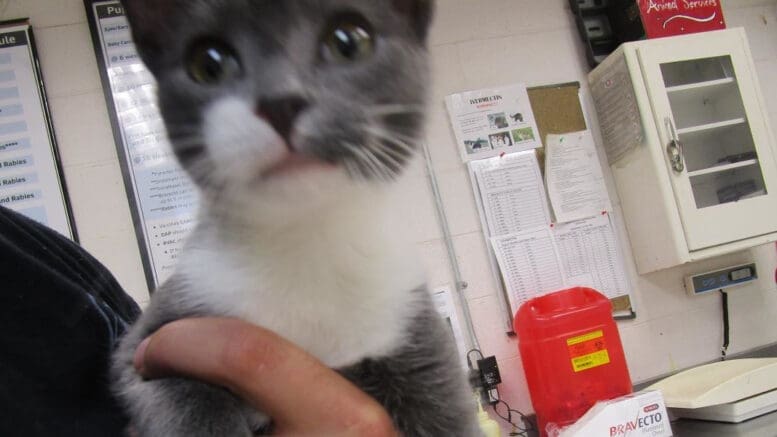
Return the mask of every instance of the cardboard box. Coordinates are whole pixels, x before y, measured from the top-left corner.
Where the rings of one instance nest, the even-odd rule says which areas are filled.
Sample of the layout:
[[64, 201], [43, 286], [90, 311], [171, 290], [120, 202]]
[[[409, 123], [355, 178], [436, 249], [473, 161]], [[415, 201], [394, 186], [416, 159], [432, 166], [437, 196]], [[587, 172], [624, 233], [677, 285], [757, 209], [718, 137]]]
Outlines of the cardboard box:
[[669, 419], [661, 391], [643, 391], [609, 401], [599, 402], [574, 424], [564, 428], [558, 428], [548, 424], [548, 436], [553, 437], [671, 437], [672, 433]]

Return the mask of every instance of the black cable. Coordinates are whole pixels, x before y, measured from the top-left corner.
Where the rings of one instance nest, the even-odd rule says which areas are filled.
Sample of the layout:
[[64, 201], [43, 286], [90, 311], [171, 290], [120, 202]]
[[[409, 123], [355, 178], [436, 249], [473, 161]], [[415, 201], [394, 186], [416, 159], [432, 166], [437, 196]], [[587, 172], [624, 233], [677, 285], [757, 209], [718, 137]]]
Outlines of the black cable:
[[730, 342], [730, 330], [729, 317], [728, 294], [722, 289], [720, 289], [722, 300], [723, 330], [723, 344], [721, 350], [721, 361], [725, 361], [727, 352]]
[[[502, 419], [508, 423], [513, 427], [513, 432], [509, 435], [514, 436], [528, 436], [528, 432], [535, 429], [532, 423], [526, 415], [519, 411], [511, 408], [509, 404], [503, 400], [499, 399], [492, 407], [495, 413]], [[512, 412], [519, 415], [523, 423], [529, 425], [529, 427], [521, 426], [513, 422]], [[506, 417], [501, 414], [497, 408], [499, 404], [504, 404], [507, 411], [507, 415]]]

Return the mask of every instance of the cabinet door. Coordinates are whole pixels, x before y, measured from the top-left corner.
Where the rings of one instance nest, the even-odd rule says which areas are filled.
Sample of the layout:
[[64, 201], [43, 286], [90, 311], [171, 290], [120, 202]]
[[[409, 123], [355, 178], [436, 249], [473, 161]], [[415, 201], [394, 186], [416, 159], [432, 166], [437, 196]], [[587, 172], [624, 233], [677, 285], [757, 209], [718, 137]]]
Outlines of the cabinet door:
[[777, 231], [777, 167], [758, 92], [757, 81], [744, 34], [738, 29], [646, 41], [639, 47], [638, 54], [662, 144], [656, 146], [661, 147], [690, 251], [702, 249]]

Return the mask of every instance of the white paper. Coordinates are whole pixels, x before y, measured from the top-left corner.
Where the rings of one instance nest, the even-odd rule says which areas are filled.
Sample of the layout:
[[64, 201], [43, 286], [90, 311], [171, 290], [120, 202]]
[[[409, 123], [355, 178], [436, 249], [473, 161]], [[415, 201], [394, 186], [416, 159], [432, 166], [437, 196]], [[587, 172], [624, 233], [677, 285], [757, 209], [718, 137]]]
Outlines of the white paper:
[[497, 88], [465, 92], [446, 96], [446, 104], [462, 158], [466, 162], [471, 160], [491, 157], [506, 153], [528, 150], [541, 147], [541, 143], [525, 85], [518, 84]]
[[39, 88], [27, 30], [27, 24], [0, 28], [0, 204], [23, 214], [57, 231], [63, 235], [73, 238], [55, 153], [43, 104], [44, 99]]
[[449, 288], [441, 288], [433, 291], [432, 294], [433, 301], [438, 312], [449, 329], [454, 340], [458, 350], [458, 354], [462, 367], [467, 367], [466, 356], [468, 349], [463, 336], [456, 309], [452, 293]]
[[548, 226], [520, 233], [492, 238], [491, 243], [507, 290], [512, 312], [516, 311], [527, 300], [552, 292], [578, 286], [593, 288], [611, 299], [629, 294], [627, 277], [612, 224], [607, 213], [595, 217], [563, 224]]
[[564, 285], [561, 267], [554, 245], [552, 232], [549, 225], [544, 227], [522, 233], [492, 238], [491, 242], [506, 286], [513, 315], [517, 311], [521, 304], [532, 298], [563, 289]]
[[485, 214], [489, 237], [494, 237], [521, 232], [525, 230], [550, 225], [550, 214], [542, 178], [534, 151], [518, 153], [471, 162], [470, 167], [477, 181], [476, 193], [479, 197]]
[[146, 250], [148, 267], [155, 283], [160, 284], [172, 273], [182, 246], [195, 224], [200, 195], [186, 173], [182, 170], [173, 154], [157, 104], [154, 78], [141, 61], [132, 42], [129, 26], [120, 3], [115, 1], [94, 3], [102, 49], [122, 138], [125, 161], [124, 166], [133, 185], [134, 201]]
[[615, 232], [608, 214], [602, 214], [591, 218], [563, 224], [559, 224], [554, 227], [555, 240], [562, 263], [562, 269], [565, 285], [570, 287], [581, 286], [593, 288], [611, 299], [628, 294], [628, 283], [625, 269], [616, 238]]
[[547, 136], [545, 169], [548, 193], [555, 216], [557, 222], [567, 222], [593, 216], [600, 213], [611, 209], [604, 180], [593, 137], [589, 131], [582, 131], [568, 134]]
[[592, 72], [589, 78], [591, 92], [596, 108], [604, 144], [604, 149], [610, 165], [614, 164], [644, 143], [644, 136], [639, 109], [632, 79], [624, 55], [619, 59], [615, 59]]

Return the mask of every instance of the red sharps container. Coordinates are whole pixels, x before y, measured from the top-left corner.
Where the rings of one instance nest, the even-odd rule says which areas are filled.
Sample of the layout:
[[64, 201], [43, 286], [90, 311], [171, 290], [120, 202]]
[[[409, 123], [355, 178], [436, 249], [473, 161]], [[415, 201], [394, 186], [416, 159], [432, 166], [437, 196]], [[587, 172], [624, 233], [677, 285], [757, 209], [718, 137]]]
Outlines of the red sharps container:
[[632, 392], [632, 386], [619, 334], [612, 315], [612, 306], [608, 298], [590, 288], [576, 287], [542, 296], [528, 301], [519, 308], [514, 321], [514, 327], [519, 339], [519, 348], [533, 406], [537, 415], [541, 435], [546, 436], [545, 424], [554, 423], [559, 426], [565, 426], [573, 423], [598, 401], [612, 399]]

